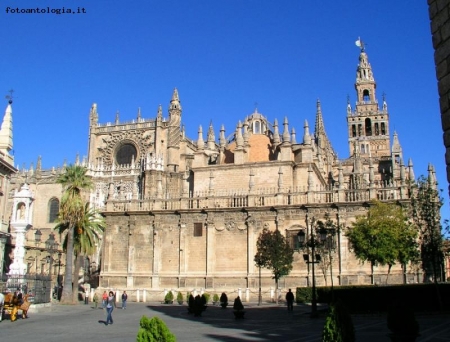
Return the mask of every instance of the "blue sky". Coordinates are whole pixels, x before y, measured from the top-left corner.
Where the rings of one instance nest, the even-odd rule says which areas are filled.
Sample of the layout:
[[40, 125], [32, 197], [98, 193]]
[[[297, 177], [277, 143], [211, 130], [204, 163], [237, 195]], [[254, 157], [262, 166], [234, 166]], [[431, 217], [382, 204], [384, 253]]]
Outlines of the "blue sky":
[[[271, 122], [288, 117], [290, 126], [296, 128], [298, 139], [303, 135], [303, 123], [306, 118], [313, 125], [318, 97], [321, 101], [326, 130], [334, 147], [342, 159], [348, 157], [346, 118], [346, 104], [348, 95], [353, 106], [356, 100], [354, 87], [359, 50], [354, 44], [359, 35], [364, 42], [377, 84], [377, 96], [380, 101], [385, 92], [389, 110], [391, 132], [397, 131], [405, 160], [412, 157], [416, 175], [425, 174], [429, 161], [435, 165], [440, 186], [446, 190], [445, 163], [436, 79], [427, 2], [403, 0], [356, 1], [258, 0], [120, 1], [4, 0], [0, 8], [0, 26], [3, 36], [0, 63], [0, 90], [5, 96], [10, 88], [14, 89], [13, 120], [15, 164], [27, 168], [41, 155], [44, 168], [61, 165], [64, 161], [73, 162], [77, 153], [87, 155], [88, 116], [92, 102], [98, 103], [99, 123], [114, 122], [116, 110], [120, 110], [120, 121], [135, 119], [139, 106], [144, 118], [154, 118], [161, 103], [165, 117], [173, 89], [177, 86], [183, 109], [182, 120], [191, 139], [196, 139], [199, 124], [206, 130], [212, 119], [217, 138], [221, 124], [225, 125], [227, 135], [233, 132], [238, 122], [254, 111], [255, 105]], [[86, 14], [28, 14], [6, 13], [7, 6], [14, 8], [85, 8]]]

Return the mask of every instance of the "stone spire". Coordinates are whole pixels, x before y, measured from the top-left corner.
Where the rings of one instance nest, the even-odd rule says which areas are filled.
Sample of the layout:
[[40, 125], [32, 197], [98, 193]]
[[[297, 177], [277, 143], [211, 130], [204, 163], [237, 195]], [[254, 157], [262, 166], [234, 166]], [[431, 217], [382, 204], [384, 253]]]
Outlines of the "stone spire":
[[204, 149], [205, 145], [204, 143], [203, 136], [202, 126], [200, 125], [199, 127], [198, 134], [197, 147], [200, 149]]
[[95, 103], [93, 103], [90, 110], [90, 114], [89, 119], [90, 117], [90, 122], [91, 126], [97, 125], [98, 121], [97, 104]]
[[141, 109], [142, 108], [138, 107], [137, 120], [139, 122], [141, 118]]
[[248, 119], [247, 117], [243, 124], [243, 134], [244, 146], [247, 146], [249, 141], [249, 132], [248, 127], [249, 127], [248, 123]]
[[36, 170], [38, 171], [42, 170], [42, 157], [40, 156], [38, 156], [38, 158], [36, 166]]
[[116, 125], [119, 124], [119, 111], [117, 110], [115, 118], [115, 123]]
[[368, 57], [364, 49], [361, 49], [361, 52], [359, 58], [359, 63], [357, 69], [356, 82], [359, 83], [370, 83], [375, 82], [375, 81], [370, 63], [368, 61]]
[[397, 157], [402, 158], [402, 149], [400, 144], [399, 141], [397, 132], [394, 131], [392, 149], [392, 154], [395, 156], [399, 156]]
[[315, 133], [316, 137], [323, 134], [324, 135], [325, 135], [325, 131], [324, 126], [323, 119], [322, 115], [321, 104], [319, 99], [317, 99], [316, 106], [316, 110], [315, 129]]
[[292, 128], [291, 131], [291, 143], [293, 144], [297, 144], [296, 137], [296, 135], [295, 128]]
[[274, 126], [273, 124], [274, 129], [273, 138], [273, 143], [276, 145], [280, 143], [280, 138], [278, 126], [278, 121], [276, 118], [274, 121]]
[[352, 108], [350, 102], [350, 98], [351, 97], [347, 96], [347, 116], [351, 116], [352, 110]]
[[162, 106], [161, 103], [158, 107], [157, 114], [157, 120], [160, 121], [162, 120]]
[[[181, 128], [181, 117], [182, 109], [179, 98], [177, 89], [175, 87], [169, 106], [169, 124], [168, 141], [167, 145], [169, 149], [170, 148], [178, 149], [181, 141], [180, 126]], [[173, 154], [171, 157], [170, 164], [175, 164], [175, 157]]]
[[307, 145], [311, 145], [311, 137], [310, 135], [308, 122], [309, 121], [305, 120], [304, 127], [303, 144]]
[[283, 143], [289, 143], [290, 141], [290, 137], [288, 125], [288, 120], [286, 116], [284, 119], [283, 125], [284, 127], [282, 138], [283, 138]]
[[413, 167], [413, 163], [411, 158], [409, 158], [408, 165], [409, 180], [413, 181], [414, 179], [415, 181], [415, 176]]
[[222, 124], [220, 131], [219, 142], [220, 147], [223, 148], [226, 146], [225, 129], [224, 125]]
[[207, 136], [207, 147], [210, 151], [211, 150], [215, 149], [215, 136], [213, 126], [211, 121], [210, 123]]
[[239, 121], [237, 126], [236, 133], [236, 147], [238, 148], [242, 148], [244, 143], [244, 142], [242, 134], [242, 125], [240, 121]]
[[10, 164], [13, 165], [14, 161], [14, 157], [8, 153], [13, 149], [13, 134], [12, 127], [13, 129], [12, 120], [12, 99], [10, 99], [6, 108], [1, 127], [0, 132], [0, 151], [5, 155], [4, 159]]
[[169, 109], [169, 113], [171, 109], [172, 110], [177, 109], [181, 111], [182, 109], [181, 104], [180, 102], [177, 88], [175, 88], [173, 92], [173, 94], [170, 102]]

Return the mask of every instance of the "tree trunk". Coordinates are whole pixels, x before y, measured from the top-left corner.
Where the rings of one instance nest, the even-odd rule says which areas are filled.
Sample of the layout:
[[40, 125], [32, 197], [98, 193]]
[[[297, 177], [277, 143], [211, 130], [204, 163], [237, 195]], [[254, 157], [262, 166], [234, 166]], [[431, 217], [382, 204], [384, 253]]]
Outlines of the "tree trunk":
[[276, 304], [280, 303], [279, 302], [279, 297], [278, 299], [279, 295], [278, 284], [278, 279], [274, 279], [276, 280], [276, 292], [275, 290], [276, 294], [275, 293], [276, 300]]
[[374, 264], [375, 263], [371, 262], [371, 285], [374, 285]]
[[388, 273], [386, 279], [386, 286], [388, 284], [388, 280], [390, 275], [392, 265], [389, 264], [388, 267]]
[[72, 288], [73, 302], [76, 303], [80, 301], [79, 294], [79, 275], [81, 267], [81, 261], [85, 258], [81, 257], [83, 256], [75, 255], [74, 265], [73, 284]]
[[72, 304], [73, 302], [72, 288], [73, 262], [73, 226], [68, 231], [67, 241], [66, 260], [65, 270], [64, 285], [62, 290], [61, 303], [64, 304]]

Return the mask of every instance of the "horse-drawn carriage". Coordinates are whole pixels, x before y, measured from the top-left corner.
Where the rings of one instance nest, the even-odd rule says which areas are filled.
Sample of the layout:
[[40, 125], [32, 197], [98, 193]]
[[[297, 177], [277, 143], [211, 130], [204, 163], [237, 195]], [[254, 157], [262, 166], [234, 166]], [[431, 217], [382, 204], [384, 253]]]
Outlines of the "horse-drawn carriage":
[[14, 293], [10, 292], [6, 294], [0, 293], [0, 322], [6, 314], [9, 314], [11, 321], [16, 321], [18, 313], [20, 310], [22, 314], [22, 318], [28, 318], [28, 311], [31, 304], [29, 300], [29, 295], [24, 295], [21, 300], [20, 296], [14, 296]]

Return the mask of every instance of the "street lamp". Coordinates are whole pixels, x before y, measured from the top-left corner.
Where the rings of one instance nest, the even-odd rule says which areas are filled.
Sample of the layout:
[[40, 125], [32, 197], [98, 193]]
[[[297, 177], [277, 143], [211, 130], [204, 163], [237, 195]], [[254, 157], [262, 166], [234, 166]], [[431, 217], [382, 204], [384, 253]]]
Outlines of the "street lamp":
[[55, 237], [54, 233], [50, 233], [49, 236], [49, 237], [45, 242], [45, 246], [46, 250], [50, 253], [50, 255], [46, 257], [47, 261], [49, 264], [49, 275], [51, 279], [52, 272], [53, 254], [58, 250], [58, 246], [59, 244], [55, 241]]
[[62, 252], [60, 251], [58, 251], [58, 280], [57, 278], [58, 288], [59, 288], [61, 284], [60, 276], [61, 262]]
[[40, 244], [41, 240], [42, 233], [41, 232], [39, 229], [37, 229], [34, 235], [35, 235], [35, 243], [37, 247]]
[[315, 255], [315, 250], [317, 242], [314, 233], [313, 225], [314, 226], [315, 219], [313, 217], [310, 227], [311, 235], [309, 240], [306, 239], [306, 233], [301, 229], [297, 235], [300, 248], [311, 247], [311, 261], [309, 253], [303, 255], [304, 260], [308, 265], [308, 269], [311, 263], [312, 269], [312, 293], [311, 314], [311, 318], [317, 317], [317, 300], [316, 295], [315, 272], [315, 264], [320, 262], [321, 258], [320, 255]]

